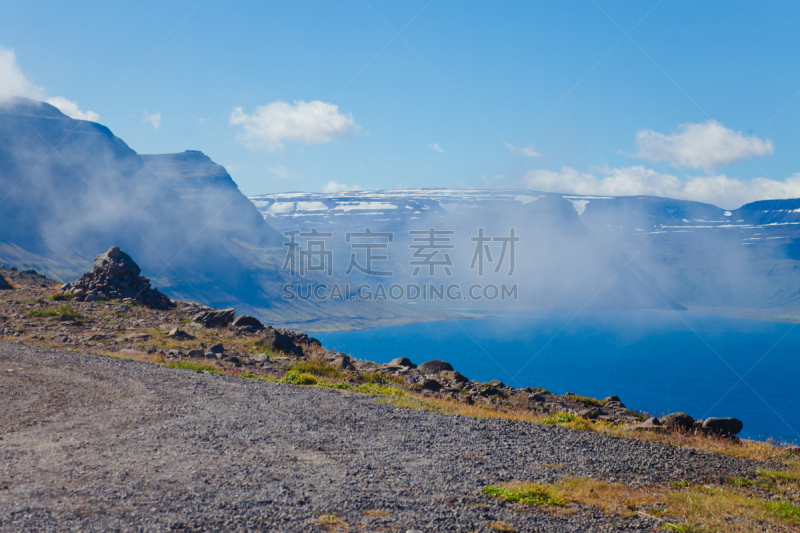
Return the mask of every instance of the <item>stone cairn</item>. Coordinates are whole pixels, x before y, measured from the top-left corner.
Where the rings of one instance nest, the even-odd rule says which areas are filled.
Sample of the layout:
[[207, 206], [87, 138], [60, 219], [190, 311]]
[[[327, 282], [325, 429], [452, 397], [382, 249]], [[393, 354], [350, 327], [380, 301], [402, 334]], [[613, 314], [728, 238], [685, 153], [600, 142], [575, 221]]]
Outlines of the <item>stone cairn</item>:
[[93, 269], [74, 282], [65, 284], [61, 287], [60, 292], [73, 295], [79, 301], [131, 300], [151, 308], [160, 309], [165, 309], [176, 306], [168, 297], [150, 285], [150, 280], [140, 275], [141, 269], [128, 254], [121, 251], [119, 247], [113, 246], [106, 252], [97, 256], [93, 264]]

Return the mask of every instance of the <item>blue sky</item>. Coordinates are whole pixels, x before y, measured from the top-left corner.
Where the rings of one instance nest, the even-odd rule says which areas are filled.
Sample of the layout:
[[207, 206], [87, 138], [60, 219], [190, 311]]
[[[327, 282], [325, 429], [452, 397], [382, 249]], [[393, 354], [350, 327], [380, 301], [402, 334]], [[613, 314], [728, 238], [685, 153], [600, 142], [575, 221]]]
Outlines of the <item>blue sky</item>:
[[800, 7], [791, 3], [603, 1], [492, 3], [433, 1], [395, 3], [376, 1], [230, 4], [217, 1], [49, 3], [5, 0], [0, 25], [0, 94], [18, 93], [76, 103], [81, 113], [92, 112], [139, 153], [165, 153], [197, 148], [227, 167], [245, 194], [342, 188], [468, 187], [519, 187], [590, 194], [656, 194], [696, 199], [731, 208], [759, 198], [800, 196], [799, 130], [800, 42], [796, 37]]

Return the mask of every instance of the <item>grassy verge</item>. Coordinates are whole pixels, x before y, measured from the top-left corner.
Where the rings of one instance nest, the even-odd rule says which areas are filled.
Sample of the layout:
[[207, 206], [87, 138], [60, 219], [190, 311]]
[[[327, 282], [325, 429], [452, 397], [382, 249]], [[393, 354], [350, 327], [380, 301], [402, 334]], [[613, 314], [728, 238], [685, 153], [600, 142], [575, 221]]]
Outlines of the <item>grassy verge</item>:
[[[781, 499], [769, 499], [749, 488], [693, 485], [685, 482], [666, 485], [632, 487], [619, 483], [611, 483], [589, 478], [569, 478], [550, 485], [515, 482], [486, 487], [482, 493], [513, 503], [538, 506], [567, 507], [576, 504], [595, 507], [609, 514], [628, 516], [642, 515], [661, 519], [663, 529], [683, 532], [704, 531], [753, 533], [764, 531], [797, 531], [800, 526], [800, 505], [787, 493]], [[783, 489], [791, 488], [785, 483], [793, 483], [792, 489], [797, 489], [798, 477], [789, 472], [787, 476], [776, 476], [784, 481]], [[775, 475], [763, 473], [755, 483], [775, 483]]]
[[65, 304], [61, 304], [55, 308], [39, 309], [31, 309], [26, 316], [28, 318], [49, 318], [82, 319], [82, 315], [70, 306]]

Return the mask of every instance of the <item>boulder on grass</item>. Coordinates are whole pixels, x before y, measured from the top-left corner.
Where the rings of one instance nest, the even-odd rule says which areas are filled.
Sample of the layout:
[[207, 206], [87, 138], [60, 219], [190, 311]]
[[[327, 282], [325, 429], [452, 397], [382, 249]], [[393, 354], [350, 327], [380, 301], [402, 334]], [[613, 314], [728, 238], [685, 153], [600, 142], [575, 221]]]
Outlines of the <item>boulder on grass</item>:
[[192, 321], [201, 323], [205, 327], [209, 328], [218, 327], [223, 327], [227, 326], [235, 320], [235, 309], [230, 308], [223, 310], [206, 310], [196, 314], [190, 318]]
[[389, 362], [389, 366], [397, 366], [409, 368], [413, 369], [418, 367], [407, 358], [405, 357], [399, 357], [401, 358], [396, 358]]
[[421, 364], [418, 368], [420, 371], [426, 374], [437, 374], [443, 371], [453, 371], [454, 369], [450, 364], [444, 361], [440, 360], [432, 360]]
[[188, 340], [195, 339], [194, 336], [184, 331], [177, 327], [171, 330], [167, 336], [177, 340]]
[[246, 327], [248, 326], [258, 330], [259, 329], [264, 329], [264, 325], [257, 319], [250, 316], [244, 315], [234, 319], [232, 323], [233, 327]]
[[737, 435], [743, 428], [743, 424], [740, 420], [731, 417], [725, 418], [714, 418], [712, 417], [705, 420], [702, 426], [703, 430], [716, 435]]
[[660, 419], [661, 424], [671, 431], [687, 431], [692, 429], [695, 420], [688, 414], [681, 412], [677, 412], [675, 413], [671, 413]]
[[292, 353], [296, 355], [301, 356], [303, 353], [302, 347], [295, 344], [289, 335], [283, 333], [270, 327], [268, 327], [262, 337], [258, 340], [257, 344], [277, 351]]

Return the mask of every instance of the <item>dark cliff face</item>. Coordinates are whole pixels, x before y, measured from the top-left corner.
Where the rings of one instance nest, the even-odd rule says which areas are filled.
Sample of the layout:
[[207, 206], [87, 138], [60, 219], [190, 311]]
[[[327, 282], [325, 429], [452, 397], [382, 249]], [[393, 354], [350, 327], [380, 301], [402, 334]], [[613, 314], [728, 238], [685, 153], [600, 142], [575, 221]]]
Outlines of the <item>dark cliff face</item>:
[[144, 166], [161, 181], [179, 194], [183, 203], [193, 212], [196, 223], [200, 228], [210, 225], [214, 230], [223, 232], [229, 238], [235, 238], [241, 241], [264, 246], [282, 246], [283, 237], [266, 223], [251, 201], [244, 196], [226, 170], [200, 151], [186, 151], [174, 154], [141, 155]]

